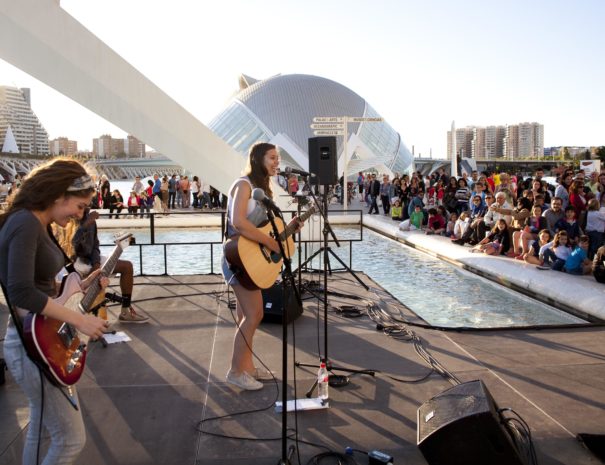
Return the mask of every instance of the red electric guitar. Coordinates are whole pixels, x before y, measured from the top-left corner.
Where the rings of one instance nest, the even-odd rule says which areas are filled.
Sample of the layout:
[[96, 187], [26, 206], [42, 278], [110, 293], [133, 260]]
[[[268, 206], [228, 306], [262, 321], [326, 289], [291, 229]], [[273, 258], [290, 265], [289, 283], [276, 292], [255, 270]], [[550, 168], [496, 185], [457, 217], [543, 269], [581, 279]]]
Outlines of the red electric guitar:
[[[57, 384], [68, 387], [74, 385], [80, 378], [84, 370], [87, 348], [88, 337], [80, 334], [74, 326], [66, 323], [40, 314], [28, 313], [23, 324], [25, 346], [28, 353], [32, 358], [46, 366], [47, 372], [56, 380]], [[123, 250], [129, 245], [132, 234], [128, 233], [115, 238], [115, 247], [112, 253], [102, 266], [102, 273], [90, 284], [85, 293], [80, 289], [81, 278], [77, 272], [70, 273], [62, 281], [59, 296], [53, 299], [60, 304], [75, 311], [83, 313], [89, 312], [101, 290], [100, 278], [111, 274]]]

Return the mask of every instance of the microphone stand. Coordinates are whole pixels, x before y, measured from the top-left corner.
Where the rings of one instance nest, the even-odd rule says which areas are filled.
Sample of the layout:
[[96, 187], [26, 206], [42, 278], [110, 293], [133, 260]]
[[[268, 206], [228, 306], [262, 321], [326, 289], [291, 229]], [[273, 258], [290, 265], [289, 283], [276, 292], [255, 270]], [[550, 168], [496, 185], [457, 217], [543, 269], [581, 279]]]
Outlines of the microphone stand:
[[[295, 294], [295, 297], [299, 305], [303, 305], [301, 299], [295, 284], [295, 281], [291, 266], [291, 260], [285, 252], [283, 242], [280, 238], [280, 233], [275, 220], [275, 215], [271, 208], [267, 208], [267, 215], [272, 227], [274, 237], [278, 243], [281, 255], [283, 259], [284, 269], [282, 273], [282, 300], [283, 306], [282, 329], [282, 419], [281, 442], [281, 458], [277, 465], [290, 465], [290, 460], [291, 454], [295, 449], [291, 449], [289, 455], [287, 448], [287, 344], [287, 304], [288, 300], [286, 280], [289, 282], [289, 286]], [[283, 217], [280, 211], [276, 211], [283, 222]], [[284, 231], [286, 226], [284, 221]]]
[[[334, 232], [329, 223], [327, 215], [328, 206], [327, 199], [327, 192], [328, 186], [324, 184], [322, 196], [323, 204], [321, 207], [313, 194], [312, 194], [324, 223], [323, 230], [323, 246], [304, 262], [306, 264], [323, 250], [323, 277], [324, 283], [323, 287], [324, 321], [324, 356], [320, 358], [320, 362], [326, 363], [326, 367], [329, 372], [329, 382], [331, 386], [341, 387], [349, 383], [348, 376], [332, 374], [332, 371], [343, 371], [348, 373], [367, 374], [371, 376], [375, 376], [375, 372], [371, 370], [359, 370], [347, 367], [333, 366], [328, 356], [328, 280], [327, 278], [328, 274], [329, 252], [346, 268], [367, 291], [370, 288], [358, 278], [355, 274], [328, 246], [328, 234], [331, 234], [336, 244], [340, 246]], [[310, 398], [318, 382], [317, 377], [310, 389], [306, 392], [306, 397]], [[308, 364], [295, 361], [295, 367], [318, 367], [318, 365], [312, 364]]]

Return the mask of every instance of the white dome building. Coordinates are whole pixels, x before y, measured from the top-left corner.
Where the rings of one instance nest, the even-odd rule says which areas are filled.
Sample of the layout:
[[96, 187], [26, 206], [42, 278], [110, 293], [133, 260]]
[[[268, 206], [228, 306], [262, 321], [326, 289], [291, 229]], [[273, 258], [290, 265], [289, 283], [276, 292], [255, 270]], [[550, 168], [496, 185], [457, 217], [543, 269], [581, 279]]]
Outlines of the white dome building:
[[[353, 91], [334, 81], [315, 76], [297, 74], [293, 75], [279, 75], [259, 81], [244, 75], [239, 78], [240, 90], [232, 99], [225, 110], [209, 123], [209, 128], [239, 152], [246, 153], [251, 145], [259, 140], [277, 144], [282, 150], [281, 154], [285, 165], [293, 166], [308, 170], [308, 138], [315, 137], [310, 125], [315, 117], [345, 116], [358, 117], [381, 117], [367, 102]], [[401, 136], [386, 122], [350, 123], [348, 129], [349, 175], [373, 168], [380, 172], [404, 172], [411, 167], [412, 155], [403, 142]], [[340, 174], [343, 169], [342, 136], [336, 136], [339, 159], [338, 168]]]

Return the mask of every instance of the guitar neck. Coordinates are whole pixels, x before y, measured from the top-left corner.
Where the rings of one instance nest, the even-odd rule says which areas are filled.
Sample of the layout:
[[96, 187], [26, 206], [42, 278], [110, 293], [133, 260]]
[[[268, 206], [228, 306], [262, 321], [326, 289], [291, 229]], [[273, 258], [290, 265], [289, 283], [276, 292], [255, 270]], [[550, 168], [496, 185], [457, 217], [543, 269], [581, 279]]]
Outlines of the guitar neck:
[[[286, 226], [284, 230], [279, 236], [279, 241], [283, 241], [295, 232], [298, 227], [299, 226], [295, 223]], [[309, 210], [302, 214], [299, 218], [302, 223], [307, 220], [315, 211], [315, 206], [312, 206]]]
[[110, 256], [102, 266], [102, 272], [88, 288], [81, 302], [81, 308], [83, 312], [88, 312], [93, 303], [101, 290], [100, 279], [103, 276], [108, 276], [112, 273], [123, 250], [118, 243]]

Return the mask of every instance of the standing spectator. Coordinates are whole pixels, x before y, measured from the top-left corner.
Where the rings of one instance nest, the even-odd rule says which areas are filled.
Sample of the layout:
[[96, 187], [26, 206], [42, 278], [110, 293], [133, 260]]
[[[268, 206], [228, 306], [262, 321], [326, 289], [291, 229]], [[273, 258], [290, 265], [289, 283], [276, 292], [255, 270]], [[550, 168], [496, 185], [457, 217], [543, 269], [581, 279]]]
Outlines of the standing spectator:
[[365, 180], [362, 172], [361, 171], [358, 173], [357, 184], [358, 188], [358, 192], [360, 196], [360, 201], [363, 201], [364, 197], [363, 193], [364, 191], [364, 184]]
[[390, 183], [388, 175], [383, 175], [383, 180], [380, 186], [380, 194], [382, 205], [384, 215], [388, 215], [390, 208], [390, 198], [389, 196], [391, 183]]
[[209, 209], [213, 207], [210, 194], [211, 188], [207, 182], [200, 178], [200, 194], [201, 199], [200, 208], [204, 208], [205, 207], [209, 208]]
[[135, 181], [131, 189], [133, 191], [139, 196], [141, 192], [145, 190], [145, 187], [141, 180], [141, 176], [135, 176]]
[[605, 233], [605, 208], [599, 209], [599, 203], [595, 197], [588, 202], [587, 222], [586, 227], [586, 233], [590, 239], [590, 245], [588, 253], [588, 257], [592, 259], [595, 253], [600, 246], [603, 245]]
[[177, 185], [176, 174], [173, 174], [168, 181], [168, 208], [174, 209], [175, 207], [175, 203], [177, 191]]
[[160, 179], [158, 174], [154, 174], [153, 176], [154, 180], [152, 190], [153, 195], [161, 200], [162, 198], [161, 189], [161, 185], [162, 183]]
[[403, 210], [399, 199], [395, 199], [393, 204], [391, 207], [391, 218], [394, 220], [401, 222], [403, 219]]
[[584, 227], [586, 218], [585, 219], [587, 204], [587, 200], [584, 191], [584, 183], [582, 178], [576, 178], [569, 187], [569, 205], [573, 206], [575, 211], [575, 216], [577, 220], [581, 227]]
[[371, 204], [369, 209], [368, 214], [372, 214], [373, 210], [375, 214], [379, 213], [378, 209], [377, 200], [380, 193], [380, 184], [376, 178], [376, 174], [372, 174], [372, 180], [370, 184], [369, 191], [370, 198]]
[[191, 194], [193, 198], [193, 203], [192, 207], [195, 209], [198, 208], [199, 204], [200, 183], [198, 177], [193, 175], [193, 179], [190, 186], [191, 192]]
[[111, 196], [112, 194], [110, 188], [110, 183], [106, 175], [102, 174], [100, 182], [100, 187], [99, 189], [102, 201], [102, 207], [105, 209], [110, 208], [111, 200]]
[[288, 193], [293, 196], [297, 193], [299, 189], [299, 185], [297, 175], [295, 174], [290, 174], [289, 178], [288, 179]]
[[168, 178], [165, 174], [162, 178], [160, 186], [160, 195], [162, 210], [165, 214], [168, 210], [169, 206], [169, 183]]
[[182, 197], [182, 207], [185, 208], [189, 208], [190, 206], [191, 195], [190, 190], [190, 182], [188, 178], [188, 176], [183, 176], [181, 180], [180, 181], [180, 186]]

